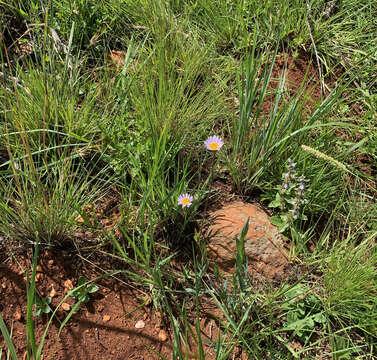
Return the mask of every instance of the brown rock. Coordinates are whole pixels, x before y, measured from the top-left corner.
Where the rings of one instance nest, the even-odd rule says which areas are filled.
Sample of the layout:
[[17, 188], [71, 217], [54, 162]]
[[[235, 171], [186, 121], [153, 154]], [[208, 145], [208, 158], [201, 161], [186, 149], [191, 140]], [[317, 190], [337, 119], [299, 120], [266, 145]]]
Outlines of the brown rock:
[[70, 306], [68, 303], [62, 303], [61, 307], [62, 307], [63, 310], [68, 311], [69, 311], [71, 307]]
[[73, 285], [71, 280], [69, 278], [68, 280], [64, 281], [63, 285], [65, 289], [67, 289], [69, 291], [73, 289]]
[[142, 320], [140, 320], [135, 324], [135, 328], [140, 329], [144, 328], [145, 326], [145, 322]]
[[16, 311], [14, 315], [15, 320], [19, 321], [20, 319], [21, 321], [22, 315], [20, 311]]
[[35, 282], [38, 282], [43, 279], [44, 275], [41, 273], [37, 273], [35, 276]]
[[165, 342], [167, 340], [168, 336], [168, 335], [165, 330], [162, 330], [162, 328], [159, 332], [158, 337], [160, 341]]
[[272, 279], [277, 278], [282, 276], [288, 264], [288, 260], [284, 247], [284, 243], [276, 227], [270, 223], [268, 215], [256, 205], [237, 201], [227, 205], [211, 214], [211, 219], [214, 223], [210, 226], [208, 234], [210, 239], [207, 249], [208, 257], [217, 263], [220, 269], [231, 274], [234, 269], [235, 259], [237, 251], [236, 246], [235, 236], [239, 236], [246, 221], [249, 217], [249, 226], [247, 234], [245, 238], [245, 251], [248, 258], [249, 269], [252, 273], [261, 275], [267, 278]]

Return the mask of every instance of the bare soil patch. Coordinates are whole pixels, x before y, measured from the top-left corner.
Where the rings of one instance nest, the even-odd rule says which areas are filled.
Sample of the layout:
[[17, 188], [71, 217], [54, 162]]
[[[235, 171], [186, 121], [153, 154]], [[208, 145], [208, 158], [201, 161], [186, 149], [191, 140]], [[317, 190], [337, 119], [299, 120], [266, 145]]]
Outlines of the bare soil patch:
[[[159, 359], [152, 350], [170, 358], [171, 351], [169, 331], [163, 328], [161, 321], [151, 306], [143, 306], [142, 295], [141, 291], [134, 291], [114, 279], [108, 277], [95, 283], [100, 287], [98, 292], [90, 295], [90, 301], [81, 305], [78, 312], [74, 315], [64, 328], [56, 345], [56, 353], [52, 358], [57, 360], [70, 359]], [[19, 358], [23, 359], [26, 349], [26, 269], [30, 269], [30, 261], [25, 255], [18, 255], [9, 262], [1, 264], [0, 271], [0, 312], [9, 329], [13, 326], [13, 342], [18, 352]], [[43, 252], [39, 258], [36, 286], [39, 294], [44, 297], [53, 295], [51, 306], [53, 311], [72, 286], [77, 286], [77, 279], [81, 276], [92, 279], [102, 274], [93, 270], [81, 268], [75, 258], [63, 258], [57, 254], [49, 252]], [[75, 298], [69, 297], [63, 307], [68, 310], [60, 309], [48, 332], [43, 353], [46, 359], [52, 354], [56, 341], [60, 324], [68, 313], [70, 307], [75, 303]], [[38, 344], [51, 314], [35, 317], [36, 336]], [[141, 321], [145, 324], [142, 328], [136, 329], [135, 325]], [[5, 350], [5, 343], [0, 335], [0, 346]], [[161, 336], [165, 332], [167, 337]]]

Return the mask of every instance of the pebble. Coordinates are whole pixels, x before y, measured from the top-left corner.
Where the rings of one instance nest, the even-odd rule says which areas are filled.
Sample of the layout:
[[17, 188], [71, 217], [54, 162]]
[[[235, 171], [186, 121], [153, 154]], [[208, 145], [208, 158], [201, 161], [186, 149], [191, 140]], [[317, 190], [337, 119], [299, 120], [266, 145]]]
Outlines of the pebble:
[[70, 310], [70, 305], [67, 303], [62, 303], [61, 307], [62, 307], [63, 310], [68, 311]]
[[162, 330], [162, 328], [159, 332], [158, 337], [160, 341], [165, 342], [167, 340], [168, 336], [168, 335], [165, 330]]
[[35, 276], [35, 282], [38, 282], [44, 278], [44, 275], [41, 273], [37, 273]]
[[110, 316], [108, 315], [104, 315], [103, 317], [103, 321], [106, 322], [108, 322], [110, 320]]
[[73, 288], [73, 285], [71, 280], [69, 279], [65, 281], [64, 281], [63, 285], [65, 289], [70, 290], [74, 289]]
[[142, 320], [140, 320], [135, 324], [135, 328], [140, 329], [144, 328], [145, 326], [145, 322]]
[[17, 319], [17, 321], [21, 320], [22, 316], [21, 312], [17, 311], [16, 310], [14, 317], [16, 321]]

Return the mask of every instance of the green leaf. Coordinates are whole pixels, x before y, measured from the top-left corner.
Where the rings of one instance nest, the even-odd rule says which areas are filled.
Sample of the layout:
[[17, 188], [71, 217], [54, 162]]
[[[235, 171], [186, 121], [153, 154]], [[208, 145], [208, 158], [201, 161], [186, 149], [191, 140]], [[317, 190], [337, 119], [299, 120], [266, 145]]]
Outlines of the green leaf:
[[13, 343], [10, 335], [1, 315], [0, 316], [0, 329], [4, 339], [10, 355], [11, 355], [12, 359], [13, 360], [18, 360], [16, 350]]
[[270, 218], [270, 222], [274, 225], [280, 227], [284, 225], [284, 221], [282, 220], [280, 215], [274, 215]]
[[88, 292], [90, 293], [94, 293], [98, 291], [99, 289], [100, 288], [96, 285], [90, 285], [88, 288]]
[[274, 200], [269, 203], [268, 207], [273, 208], [280, 207], [282, 206], [281, 197], [279, 193], [276, 193], [275, 200]]
[[327, 319], [325, 315], [321, 312], [319, 313], [318, 313], [313, 317], [314, 321], [316, 321], [318, 323], [323, 324], [327, 322]]

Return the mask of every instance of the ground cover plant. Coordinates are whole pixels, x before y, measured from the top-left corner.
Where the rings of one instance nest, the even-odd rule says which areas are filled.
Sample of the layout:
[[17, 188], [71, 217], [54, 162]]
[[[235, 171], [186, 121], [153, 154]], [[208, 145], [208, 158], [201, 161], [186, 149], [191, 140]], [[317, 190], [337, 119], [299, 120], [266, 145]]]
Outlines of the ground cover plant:
[[[265, 1], [223, 0], [118, 0], [102, 1], [0, 0], [0, 131], [0, 244], [1, 248], [0, 359], [85, 358], [104, 359], [124, 356], [167, 359], [377, 359], [377, 272], [376, 242], [377, 234], [377, 123], [376, 118], [377, 4], [370, 0]], [[226, 275], [209, 257], [207, 231], [211, 211], [235, 199], [257, 204], [265, 209], [285, 245], [289, 269], [277, 279], [261, 278], [249, 271], [252, 260], [246, 252], [249, 223], [247, 218], [232, 241], [235, 245], [233, 270]], [[78, 342], [63, 346], [76, 327], [81, 331]], [[110, 283], [126, 292], [128, 299], [105, 287]], [[16, 278], [20, 303], [10, 295]], [[49, 283], [56, 272], [68, 278], [59, 288], [59, 276]], [[110, 315], [101, 313], [105, 305], [115, 311]], [[91, 342], [85, 338], [86, 330], [95, 332]], [[123, 321], [119, 329], [112, 323], [117, 317]], [[145, 323], [154, 320], [157, 324], [151, 331]], [[64, 273], [72, 264], [75, 273]]]

